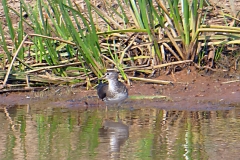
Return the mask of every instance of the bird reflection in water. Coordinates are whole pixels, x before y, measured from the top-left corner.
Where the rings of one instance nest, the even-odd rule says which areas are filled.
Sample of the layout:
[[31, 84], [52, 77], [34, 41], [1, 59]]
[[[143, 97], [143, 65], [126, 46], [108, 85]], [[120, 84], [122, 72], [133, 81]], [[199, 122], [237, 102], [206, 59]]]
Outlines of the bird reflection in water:
[[129, 127], [121, 121], [122, 120], [118, 118], [118, 121], [116, 122], [109, 120], [105, 120], [103, 123], [103, 127], [99, 129], [99, 137], [100, 137], [104, 140], [105, 144], [106, 142], [109, 143], [109, 149], [110, 157], [113, 158], [120, 158], [120, 149], [121, 147], [129, 137]]

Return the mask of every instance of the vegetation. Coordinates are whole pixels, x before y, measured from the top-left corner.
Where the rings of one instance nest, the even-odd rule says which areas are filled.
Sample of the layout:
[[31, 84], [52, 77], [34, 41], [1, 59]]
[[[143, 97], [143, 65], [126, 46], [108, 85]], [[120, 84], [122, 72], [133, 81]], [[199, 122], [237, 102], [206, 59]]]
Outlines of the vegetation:
[[219, 150], [224, 150], [229, 154], [223, 155], [229, 159], [234, 159], [238, 156], [239, 124], [240, 122], [239, 115], [235, 113], [239, 111], [238, 107], [228, 107], [221, 110], [195, 111], [187, 111], [163, 110], [155, 107], [151, 107], [147, 104], [141, 103], [134, 110], [124, 109], [117, 113], [115, 109], [112, 109], [107, 112], [103, 109], [97, 109], [93, 108], [85, 111], [83, 106], [81, 107], [68, 109], [63, 106], [52, 107], [41, 105], [37, 106], [31, 105], [14, 106], [2, 109], [1, 138], [1, 159], [22, 159], [22, 157], [35, 157], [32, 159], [111, 159], [114, 155], [128, 159], [218, 159]]
[[[240, 34], [240, 29], [234, 26], [239, 19], [223, 13], [223, 17], [230, 17], [233, 21], [232, 26], [222, 25], [210, 25], [206, 23], [210, 12], [204, 0], [194, 0], [190, 1], [186, 0], [167, 0], [167, 2], [147, 0], [116, 0], [114, 4], [107, 1], [100, 1], [96, 4], [89, 0], [85, 0], [82, 4], [69, 0], [36, 0], [36, 4], [28, 4], [21, 0], [19, 12], [8, 6], [7, 0], [2, 0], [6, 21], [7, 29], [3, 29], [3, 22], [0, 22], [0, 33], [2, 50], [0, 54], [2, 72], [0, 72], [0, 76], [3, 81], [2, 88], [10, 86], [25, 86], [29, 87], [38, 86], [42, 86], [48, 84], [73, 84], [77, 83], [84, 84], [89, 88], [110, 68], [115, 68], [119, 70], [125, 80], [127, 80], [126, 72], [141, 73], [148, 75], [152, 75], [157, 71], [163, 67], [173, 71], [172, 66], [177, 65], [186, 64], [184, 66], [194, 65], [198, 68], [203, 69], [207, 68], [213, 70], [217, 68], [212, 62], [221, 59], [224, 46], [232, 46], [239, 43]], [[14, 27], [11, 16], [14, 14], [18, 16], [18, 27]], [[235, 59], [235, 64], [237, 64], [239, 57]]]

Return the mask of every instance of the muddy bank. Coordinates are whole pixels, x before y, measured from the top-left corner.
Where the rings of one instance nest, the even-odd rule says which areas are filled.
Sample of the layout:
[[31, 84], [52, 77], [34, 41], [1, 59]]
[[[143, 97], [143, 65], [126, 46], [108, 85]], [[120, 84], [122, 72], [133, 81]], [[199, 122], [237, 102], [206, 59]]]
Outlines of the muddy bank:
[[[225, 72], [210, 74], [204, 72], [202, 73], [195, 71], [191, 71], [189, 74], [186, 70], [185, 71], [177, 72], [171, 75], [161, 75], [154, 79], [163, 80], [168, 80], [174, 83], [168, 85], [150, 84], [133, 81], [132, 86], [128, 86], [130, 96], [131, 95], [158, 95], [169, 96], [168, 100], [161, 99], [145, 100], [133, 100], [129, 99], [123, 104], [126, 108], [130, 106], [136, 108], [141, 106], [162, 108], [169, 109], [208, 109], [227, 106], [232, 107], [240, 105], [240, 90], [239, 73], [229, 73]], [[49, 90], [38, 92], [20, 92], [4, 93], [0, 95], [0, 106], [23, 105], [36, 105], [42, 107], [79, 107], [86, 108], [86, 102], [89, 104], [88, 107], [105, 107], [104, 103], [97, 99], [96, 90], [87, 90], [81, 87], [75, 88], [64, 86], [65, 87], [50, 88]]]

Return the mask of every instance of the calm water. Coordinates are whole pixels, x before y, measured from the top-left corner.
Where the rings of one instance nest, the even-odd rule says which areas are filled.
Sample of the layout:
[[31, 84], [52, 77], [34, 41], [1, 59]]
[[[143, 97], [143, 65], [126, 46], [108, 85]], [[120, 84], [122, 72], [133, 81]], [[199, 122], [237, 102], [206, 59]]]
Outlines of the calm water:
[[64, 160], [69, 159], [73, 160], [82, 159], [132, 159], [207, 159], [240, 159], [239, 153], [240, 149], [240, 107], [222, 107], [221, 110], [195, 111], [175, 111], [144, 107], [136, 107], [134, 110], [122, 109], [117, 114], [116, 109], [111, 109], [106, 112], [104, 108], [91, 108], [86, 112], [83, 107], [71, 109], [63, 107], [56, 108], [42, 105], [42, 107], [26, 106], [14, 106], [10, 108], [5, 108], [0, 110], [0, 160], [21, 159], [21, 160], [50, 159]]

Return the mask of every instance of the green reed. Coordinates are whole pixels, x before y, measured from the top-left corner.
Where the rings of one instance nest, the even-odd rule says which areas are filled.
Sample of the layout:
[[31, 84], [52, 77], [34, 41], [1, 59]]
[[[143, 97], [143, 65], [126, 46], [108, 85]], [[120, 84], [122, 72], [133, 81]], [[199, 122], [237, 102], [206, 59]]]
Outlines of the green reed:
[[[125, 80], [128, 79], [125, 72], [130, 71], [144, 72], [146, 74], [153, 72], [153, 68], [156, 69], [163, 67], [160, 64], [167, 62], [166, 54], [170, 53], [171, 57], [176, 61], [192, 60], [201, 59], [201, 53], [196, 49], [209, 48], [208, 40], [216, 40], [210, 44], [216, 46], [221, 45], [238, 44], [240, 29], [236, 27], [209, 25], [204, 25], [207, 12], [203, 12], [204, 0], [196, 0], [190, 1], [186, 0], [176, 1], [168, 0], [162, 3], [162, 1], [142, 0], [116, 0], [116, 6], [109, 2], [104, 1], [105, 7], [99, 7], [89, 0], [85, 0], [84, 9], [70, 0], [59, 1], [61, 0], [36, 0], [36, 4], [33, 7], [21, 0], [19, 12], [7, 6], [7, 1], [3, 0], [2, 3], [6, 17], [7, 31], [2, 28], [2, 23], [0, 22], [1, 45], [4, 52], [0, 57], [2, 58], [2, 68], [7, 68], [13, 58], [14, 54], [18, 55], [7, 74], [11, 74], [11, 71], [22, 72], [27, 76], [30, 74], [36, 76], [41, 75], [41, 79], [45, 76], [47, 81], [54, 83], [56, 79], [60, 79], [67, 83], [86, 82], [90, 88], [94, 77], [101, 77], [107, 68], [114, 67], [119, 70]], [[10, 12], [18, 16], [18, 27], [13, 28]], [[227, 33], [224, 35], [216, 35], [206, 36], [202, 34], [206, 32], [218, 32]], [[26, 31], [26, 25], [30, 31], [30, 33]], [[48, 72], [46, 77], [42, 71]], [[60, 77], [67, 77], [65, 81]], [[4, 64], [7, 58], [8, 64]], [[23, 37], [28, 36], [26, 41]], [[27, 59], [31, 59], [30, 63]]]

